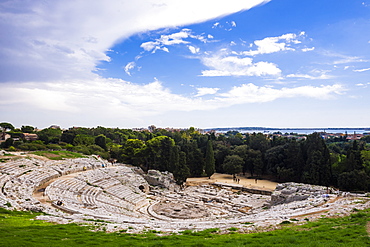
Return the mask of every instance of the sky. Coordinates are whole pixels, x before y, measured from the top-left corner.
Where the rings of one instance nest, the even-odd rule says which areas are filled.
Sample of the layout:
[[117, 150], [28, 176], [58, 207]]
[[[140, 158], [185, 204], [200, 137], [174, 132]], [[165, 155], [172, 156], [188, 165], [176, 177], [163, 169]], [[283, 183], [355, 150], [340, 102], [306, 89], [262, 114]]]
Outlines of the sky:
[[370, 0], [230, 0], [226, 1], [214, 0], [110, 0], [52, 0], [0, 0], [0, 122], [9, 122], [18, 127], [29, 125], [39, 128], [45, 128], [55, 124], [65, 128], [74, 126], [97, 127], [139, 128], [148, 126], [186, 128], [193, 126], [199, 128], [234, 127], [314, 128], [345, 127], [370, 127]]

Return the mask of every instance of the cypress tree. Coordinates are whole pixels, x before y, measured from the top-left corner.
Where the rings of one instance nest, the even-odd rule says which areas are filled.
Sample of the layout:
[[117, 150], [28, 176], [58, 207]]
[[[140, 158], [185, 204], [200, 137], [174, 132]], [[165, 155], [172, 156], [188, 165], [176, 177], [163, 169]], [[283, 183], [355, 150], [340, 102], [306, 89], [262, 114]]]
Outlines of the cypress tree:
[[205, 161], [205, 171], [206, 175], [210, 178], [213, 174], [215, 171], [215, 160], [213, 148], [212, 142], [210, 139], [207, 144], [206, 154]]

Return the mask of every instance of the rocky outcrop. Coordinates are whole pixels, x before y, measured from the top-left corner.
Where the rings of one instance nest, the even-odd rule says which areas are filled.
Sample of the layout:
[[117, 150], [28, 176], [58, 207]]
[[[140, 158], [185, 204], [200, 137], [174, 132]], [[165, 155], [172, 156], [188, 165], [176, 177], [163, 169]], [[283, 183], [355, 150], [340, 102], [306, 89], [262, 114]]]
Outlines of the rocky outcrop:
[[155, 170], [148, 170], [148, 173], [144, 175], [145, 180], [152, 186], [159, 186], [159, 187], [171, 190], [174, 190], [178, 188], [178, 186], [175, 182], [175, 180], [173, 174], [169, 172], [165, 171], [166, 172], [162, 172]]
[[300, 201], [305, 200], [311, 198], [325, 198], [331, 191], [326, 188], [328, 187], [307, 184], [297, 183], [292, 182], [286, 183], [278, 184], [275, 190], [271, 195], [271, 199], [270, 206], [289, 203], [296, 201]]

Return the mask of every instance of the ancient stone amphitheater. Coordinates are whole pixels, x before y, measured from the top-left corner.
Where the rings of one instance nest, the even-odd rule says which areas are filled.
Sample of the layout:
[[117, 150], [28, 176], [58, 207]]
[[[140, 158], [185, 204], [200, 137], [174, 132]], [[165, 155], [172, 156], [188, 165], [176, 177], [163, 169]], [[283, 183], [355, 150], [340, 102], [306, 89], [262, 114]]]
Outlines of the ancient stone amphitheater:
[[355, 209], [363, 209], [370, 206], [369, 197], [342, 192], [318, 186], [291, 183], [279, 184], [273, 193], [252, 191], [242, 186], [219, 183], [180, 187], [175, 184], [171, 174], [151, 170], [147, 174], [137, 167], [121, 164], [111, 164], [95, 156], [83, 158], [54, 161], [26, 156], [0, 164], [0, 207], [11, 209], [45, 212], [39, 219], [60, 223], [94, 224], [109, 231], [141, 232], [149, 229], [164, 232], [177, 232], [189, 229], [196, 230], [211, 228], [220, 228], [222, 232], [233, 227], [242, 232], [248, 232], [276, 228], [282, 221], [303, 222], [325, 216], [337, 216], [346, 215]]

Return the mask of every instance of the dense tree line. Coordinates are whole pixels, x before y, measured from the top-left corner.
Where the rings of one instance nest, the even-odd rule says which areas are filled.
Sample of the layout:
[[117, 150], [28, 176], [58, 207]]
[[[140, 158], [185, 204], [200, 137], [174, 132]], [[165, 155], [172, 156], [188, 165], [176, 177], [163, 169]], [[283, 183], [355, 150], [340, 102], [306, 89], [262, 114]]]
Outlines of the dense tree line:
[[[115, 159], [119, 162], [139, 166], [145, 170], [153, 169], [172, 172], [179, 184], [183, 184], [187, 177], [200, 176], [210, 177], [215, 172], [234, 174], [242, 173], [248, 176], [257, 178], [263, 176], [267, 176], [280, 182], [291, 181], [338, 187], [343, 190], [360, 191], [370, 191], [370, 150], [369, 145], [370, 139], [368, 135], [359, 141], [349, 141], [345, 138], [338, 138], [334, 140], [324, 140], [319, 133], [310, 134], [301, 140], [282, 136], [278, 133], [267, 135], [261, 133], [243, 134], [235, 131], [231, 131], [220, 135], [213, 133], [202, 134], [194, 128], [173, 131], [150, 126], [148, 130], [136, 131], [130, 129], [108, 128], [101, 127], [91, 128], [72, 128], [63, 131], [58, 128], [48, 128], [35, 132], [35, 128], [31, 126], [23, 126], [18, 130], [8, 123], [0, 123], [2, 133], [9, 133], [12, 137], [1, 143], [1, 147], [10, 150], [41, 150], [45, 149], [58, 150], [62, 149], [79, 152], [86, 154], [97, 154], [107, 159]], [[38, 134], [38, 140], [28, 141], [21, 137], [23, 133], [34, 133]]]

